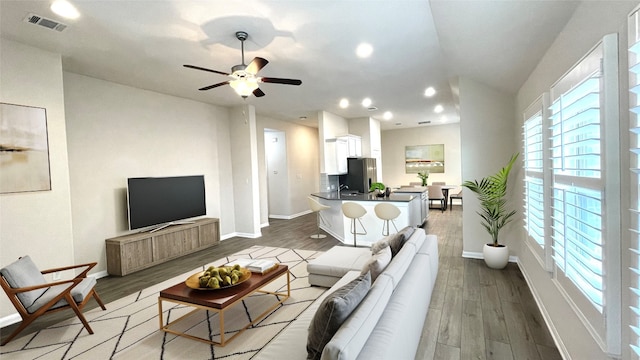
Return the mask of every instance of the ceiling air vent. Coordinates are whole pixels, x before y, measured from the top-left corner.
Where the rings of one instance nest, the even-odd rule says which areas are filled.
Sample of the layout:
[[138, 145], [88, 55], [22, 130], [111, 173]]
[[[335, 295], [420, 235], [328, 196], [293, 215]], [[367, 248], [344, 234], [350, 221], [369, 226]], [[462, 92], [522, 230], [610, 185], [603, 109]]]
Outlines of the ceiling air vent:
[[41, 16], [31, 13], [24, 19], [24, 23], [25, 22], [45, 27], [46, 28], [60, 32], [66, 29], [68, 25], [49, 19], [45, 18]]
[[371, 106], [366, 109], [369, 111], [376, 111], [378, 108], [374, 106]]
[[429, 124], [431, 123], [431, 121], [421, 121], [417, 123], [420, 125], [427, 124]]

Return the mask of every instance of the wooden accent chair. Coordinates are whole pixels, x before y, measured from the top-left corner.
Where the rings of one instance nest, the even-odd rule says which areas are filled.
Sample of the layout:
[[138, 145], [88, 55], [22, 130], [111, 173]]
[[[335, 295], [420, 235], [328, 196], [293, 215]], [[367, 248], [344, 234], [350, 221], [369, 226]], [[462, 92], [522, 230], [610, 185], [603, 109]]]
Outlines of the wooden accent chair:
[[[0, 285], [22, 318], [22, 323], [13, 333], [0, 344], [2, 347], [10, 341], [36, 319], [41, 315], [71, 308], [75, 313], [89, 333], [94, 334], [92, 330], [81, 311], [92, 296], [104, 311], [106, 308], [95, 290], [96, 281], [95, 277], [87, 277], [87, 273], [97, 264], [96, 262], [62, 267], [40, 271], [29, 256], [25, 256], [0, 270]], [[85, 267], [83, 271], [72, 279], [47, 283], [43, 275], [44, 274]]]

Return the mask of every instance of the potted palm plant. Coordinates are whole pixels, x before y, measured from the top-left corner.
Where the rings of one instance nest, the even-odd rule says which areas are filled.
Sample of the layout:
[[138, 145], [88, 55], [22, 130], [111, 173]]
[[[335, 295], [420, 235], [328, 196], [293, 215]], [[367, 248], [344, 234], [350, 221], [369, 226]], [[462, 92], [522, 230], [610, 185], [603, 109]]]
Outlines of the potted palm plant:
[[509, 256], [509, 251], [507, 246], [499, 243], [498, 235], [501, 229], [511, 221], [516, 212], [515, 210], [508, 210], [506, 205], [507, 183], [510, 172], [519, 154], [515, 153], [511, 158], [505, 167], [499, 170], [496, 174], [488, 176], [479, 180], [470, 181], [466, 181], [461, 185], [474, 192], [480, 202], [480, 211], [477, 212], [482, 220], [482, 224], [492, 238], [492, 243], [486, 244], [483, 249], [483, 254], [485, 262], [490, 268], [501, 269], [507, 265]]

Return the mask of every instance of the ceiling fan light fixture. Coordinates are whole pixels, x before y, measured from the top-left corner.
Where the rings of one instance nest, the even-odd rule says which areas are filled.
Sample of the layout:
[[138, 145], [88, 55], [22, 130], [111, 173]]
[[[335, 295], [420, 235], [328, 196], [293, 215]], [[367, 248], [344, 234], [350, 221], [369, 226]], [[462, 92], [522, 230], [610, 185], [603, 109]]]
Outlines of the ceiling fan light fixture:
[[258, 88], [258, 84], [256, 78], [241, 78], [235, 79], [230, 81], [229, 83], [236, 93], [241, 96], [245, 98], [249, 96]]

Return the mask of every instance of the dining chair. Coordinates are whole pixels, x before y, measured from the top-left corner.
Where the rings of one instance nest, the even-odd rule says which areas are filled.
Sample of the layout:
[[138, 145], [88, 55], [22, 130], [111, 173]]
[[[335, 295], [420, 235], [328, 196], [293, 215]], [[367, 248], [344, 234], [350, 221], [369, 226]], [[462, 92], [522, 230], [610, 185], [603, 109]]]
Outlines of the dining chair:
[[449, 203], [450, 201], [449, 207], [450, 211], [452, 210], [453, 202], [454, 199], [460, 200], [461, 205], [462, 207], [463, 197], [463, 192], [461, 189], [457, 194], [453, 194], [449, 196]]
[[440, 204], [439, 210], [440, 208], [443, 213], [446, 208], [446, 199], [443, 192], [442, 187], [439, 185], [429, 185], [428, 188], [429, 204], [429, 208], [433, 208], [432, 206], [432, 202], [437, 200]]

